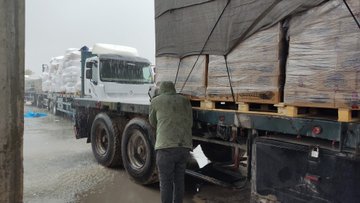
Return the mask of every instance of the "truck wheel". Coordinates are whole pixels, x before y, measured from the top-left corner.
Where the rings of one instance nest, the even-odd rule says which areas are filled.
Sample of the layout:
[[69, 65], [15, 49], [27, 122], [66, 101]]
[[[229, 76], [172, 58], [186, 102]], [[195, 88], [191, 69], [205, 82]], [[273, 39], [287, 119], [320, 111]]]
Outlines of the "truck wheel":
[[102, 165], [108, 167], [122, 166], [121, 151], [121, 135], [118, 128], [114, 121], [113, 123], [106, 113], [99, 113], [95, 118], [92, 125], [91, 130], [91, 140], [92, 150], [95, 157], [98, 162]]
[[230, 148], [230, 147], [212, 143], [209, 143], [201, 142], [201, 147], [204, 154], [211, 162], [228, 162], [232, 161], [232, 148]]
[[123, 134], [122, 141], [122, 155], [124, 167], [132, 179], [136, 182], [143, 185], [150, 184], [158, 181], [155, 157], [155, 152], [154, 148], [155, 144], [155, 131], [146, 120], [139, 118], [134, 118], [127, 124]]

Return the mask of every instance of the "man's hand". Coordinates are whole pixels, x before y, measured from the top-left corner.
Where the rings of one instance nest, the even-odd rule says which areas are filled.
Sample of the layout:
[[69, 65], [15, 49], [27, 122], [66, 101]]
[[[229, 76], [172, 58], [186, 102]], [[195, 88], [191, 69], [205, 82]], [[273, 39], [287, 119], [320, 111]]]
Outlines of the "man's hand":
[[151, 86], [149, 89], [148, 93], [150, 101], [150, 103], [152, 99], [159, 95], [159, 88], [156, 86]]

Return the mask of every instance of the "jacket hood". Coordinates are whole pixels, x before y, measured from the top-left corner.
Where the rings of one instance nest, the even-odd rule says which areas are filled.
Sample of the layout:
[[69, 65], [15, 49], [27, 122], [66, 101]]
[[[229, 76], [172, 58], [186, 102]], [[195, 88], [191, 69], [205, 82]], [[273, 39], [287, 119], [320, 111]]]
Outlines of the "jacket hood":
[[175, 87], [173, 82], [169, 81], [164, 81], [162, 82], [161, 83], [160, 88], [160, 92], [158, 93], [163, 94], [176, 94], [176, 92]]

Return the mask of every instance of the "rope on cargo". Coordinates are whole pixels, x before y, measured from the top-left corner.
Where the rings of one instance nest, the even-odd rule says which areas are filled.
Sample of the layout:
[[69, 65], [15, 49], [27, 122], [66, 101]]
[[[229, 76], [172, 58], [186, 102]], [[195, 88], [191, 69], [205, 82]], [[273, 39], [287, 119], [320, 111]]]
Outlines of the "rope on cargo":
[[181, 59], [179, 59], [179, 61], [178, 65], [175, 79], [174, 84], [176, 84], [178, 77], [179, 70], [181, 62]]
[[163, 12], [156, 15], [155, 18], [158, 18], [166, 13], [176, 11], [174, 10], [178, 10], [191, 7], [200, 5], [209, 3], [209, 2], [213, 0], [209, 0], [207, 1], [196, 3], [191, 3], [187, 5], [181, 6], [182, 7], [171, 8], [167, 10], [163, 11]]
[[[182, 92], [191, 74], [195, 67], [206, 46], [209, 40], [218, 24], [224, 13], [226, 9], [230, 3], [231, 0], [228, 0], [224, 8], [221, 13], [212, 29], [205, 42], [195, 62], [192, 67], [192, 68], [187, 77], [179, 92]], [[180, 66], [181, 65], [179, 65], [178, 70]]]
[[231, 91], [232, 99], [233, 97], [234, 107], [235, 105], [235, 101], [236, 103], [235, 97], [234, 90], [233, 92], [233, 87], [231, 82], [230, 71], [228, 65], [227, 59], [227, 55], [224, 55], [225, 64], [226, 66], [227, 74], [228, 78]]
[[346, 1], [347, 0], [343, 0], [343, 1], [350, 13], [357, 24], [359, 29], [360, 29], [360, 24], [356, 17], [353, 13], [351, 9]]

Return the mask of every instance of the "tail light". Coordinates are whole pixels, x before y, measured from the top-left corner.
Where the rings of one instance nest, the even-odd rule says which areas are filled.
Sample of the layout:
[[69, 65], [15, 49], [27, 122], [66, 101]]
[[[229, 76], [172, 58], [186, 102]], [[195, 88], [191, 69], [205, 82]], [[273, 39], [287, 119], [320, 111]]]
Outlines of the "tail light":
[[312, 131], [313, 135], [317, 135], [321, 134], [322, 130], [322, 128], [318, 126], [314, 126], [316, 127], [313, 127]]

